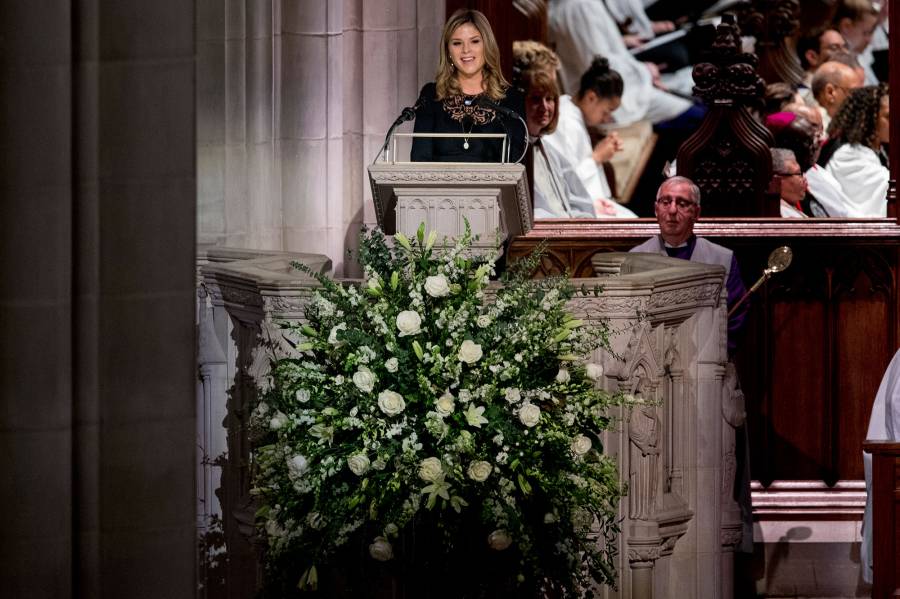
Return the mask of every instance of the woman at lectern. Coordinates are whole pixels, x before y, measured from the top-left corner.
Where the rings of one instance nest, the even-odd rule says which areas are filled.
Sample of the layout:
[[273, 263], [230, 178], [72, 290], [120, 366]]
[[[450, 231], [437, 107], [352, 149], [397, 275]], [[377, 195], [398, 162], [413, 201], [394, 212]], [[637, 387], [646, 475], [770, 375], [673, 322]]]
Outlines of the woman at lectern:
[[468, 137], [472, 134], [493, 133], [506, 135], [509, 162], [518, 161], [523, 154], [527, 132], [519, 119], [524, 112], [524, 96], [506, 81], [501, 72], [499, 51], [496, 40], [486, 17], [479, 11], [462, 9], [453, 13], [444, 26], [440, 44], [440, 57], [435, 79], [422, 88], [417, 103], [414, 133], [455, 133], [461, 136], [442, 138], [414, 138], [411, 153], [411, 161], [469, 162], [502, 162], [503, 139]]

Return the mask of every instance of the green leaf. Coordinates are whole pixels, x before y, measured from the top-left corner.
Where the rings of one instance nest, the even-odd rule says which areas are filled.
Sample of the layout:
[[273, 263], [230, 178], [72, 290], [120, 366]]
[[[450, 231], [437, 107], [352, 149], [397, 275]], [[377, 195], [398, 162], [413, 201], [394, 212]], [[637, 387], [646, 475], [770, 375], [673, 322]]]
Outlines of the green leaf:
[[421, 222], [417, 230], [416, 236], [420, 246], [421, 247], [424, 241], [425, 223]]
[[425, 248], [426, 251], [430, 250], [433, 246], [437, 238], [437, 230], [432, 230], [429, 235]]
[[529, 495], [532, 491], [532, 487], [527, 481], [522, 473], [519, 473], [517, 477], [519, 487], [525, 495]]
[[558, 343], [566, 339], [570, 336], [571, 332], [569, 329], [563, 329], [555, 335], [552, 341], [554, 343]]
[[318, 332], [310, 326], [305, 324], [301, 326], [301, 330], [306, 336], [316, 338], [314, 337], [318, 337]]
[[394, 236], [395, 241], [408, 251], [412, 251], [410, 243], [407, 237], [401, 232], [397, 232]]
[[393, 271], [391, 275], [390, 285], [392, 290], [396, 291], [397, 288], [399, 284], [399, 274], [397, 271]]

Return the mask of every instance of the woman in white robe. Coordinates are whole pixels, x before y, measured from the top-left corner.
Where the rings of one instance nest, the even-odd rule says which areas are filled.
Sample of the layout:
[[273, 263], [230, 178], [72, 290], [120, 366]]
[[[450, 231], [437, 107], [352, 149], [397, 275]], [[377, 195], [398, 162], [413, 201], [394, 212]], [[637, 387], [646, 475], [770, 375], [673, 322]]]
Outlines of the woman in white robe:
[[[622, 78], [610, 68], [609, 63], [604, 58], [596, 58], [579, 83], [579, 91], [574, 99], [568, 96], [561, 96], [557, 104], [559, 116], [555, 130], [543, 138], [543, 145], [564, 158], [564, 176], [578, 178], [591, 197], [611, 200], [612, 193], [601, 164], [610, 158], [621, 146], [621, 142], [615, 132], [593, 147], [587, 127], [598, 125], [606, 121], [619, 104], [623, 85]], [[635, 218], [634, 212], [615, 202], [608, 201], [597, 208], [598, 216], [610, 216], [620, 218]]]
[[561, 68], [563, 83], [567, 92], [572, 93], [578, 89], [581, 76], [587, 70], [595, 56], [601, 55], [607, 58], [612, 68], [620, 73], [625, 83], [625, 90], [619, 107], [613, 115], [616, 122], [625, 125], [644, 120], [658, 123], [672, 119], [690, 109], [692, 105], [690, 101], [662, 90], [654, 85], [654, 81], [661, 82], [656, 64], [639, 62], [628, 50], [616, 24], [602, 0], [552, 0], [548, 10], [548, 29], [562, 63]]
[[525, 91], [525, 118], [531, 140], [534, 219], [561, 218], [592, 218], [596, 216], [594, 201], [577, 176], [573, 175], [565, 157], [543, 143], [542, 136], [555, 130], [559, 117], [558, 109], [559, 93], [554, 75], [544, 69], [533, 69], [520, 74], [516, 83]]
[[850, 204], [846, 212], [849, 216], [870, 217], [885, 217], [887, 213], [886, 197], [889, 183], [889, 171], [881, 160], [882, 145], [889, 142], [889, 99], [887, 85], [869, 86], [853, 90], [829, 126], [829, 141], [818, 162], [837, 180]]

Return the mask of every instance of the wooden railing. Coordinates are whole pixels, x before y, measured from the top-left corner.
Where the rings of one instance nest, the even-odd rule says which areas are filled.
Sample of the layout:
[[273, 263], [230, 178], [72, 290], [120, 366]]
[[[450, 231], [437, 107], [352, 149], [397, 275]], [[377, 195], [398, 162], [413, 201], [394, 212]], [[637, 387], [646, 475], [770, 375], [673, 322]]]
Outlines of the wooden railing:
[[867, 440], [863, 445], [864, 452], [872, 454], [872, 476], [873, 536], [873, 560], [874, 576], [872, 592], [872, 599], [893, 598], [900, 597], [900, 442], [894, 442]]

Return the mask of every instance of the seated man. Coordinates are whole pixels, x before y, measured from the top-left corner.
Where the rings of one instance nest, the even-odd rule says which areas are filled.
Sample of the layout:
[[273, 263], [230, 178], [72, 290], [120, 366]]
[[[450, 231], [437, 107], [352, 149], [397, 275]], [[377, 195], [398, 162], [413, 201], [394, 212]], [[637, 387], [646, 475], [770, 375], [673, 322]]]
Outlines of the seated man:
[[789, 149], [779, 148], [771, 148], [773, 168], [773, 178], [778, 185], [780, 196], [780, 215], [785, 218], [807, 218], [801, 205], [807, 190], [807, 182], [793, 151]]
[[823, 119], [823, 126], [827, 130], [831, 120], [836, 114], [853, 89], [861, 87], [864, 79], [851, 67], [836, 61], [830, 61], [823, 64], [816, 72], [812, 80], [811, 88], [813, 95], [821, 110]]
[[810, 33], [800, 38], [797, 42], [797, 53], [802, 67], [805, 73], [800, 92], [806, 102], [813, 100], [810, 88], [815, 71], [823, 64], [828, 61], [835, 52], [842, 51], [846, 52], [849, 48], [843, 37], [837, 30], [829, 28], [823, 28]]
[[[746, 293], [735, 256], [731, 250], [693, 235], [693, 227], [700, 215], [700, 190], [691, 180], [680, 176], [675, 176], [664, 181], [658, 190], [655, 205], [655, 215], [660, 228], [660, 234], [633, 248], [630, 252], [644, 252], [684, 259], [700, 263], [724, 266], [726, 275], [727, 305], [729, 309]], [[744, 302], [738, 310], [728, 318], [728, 351], [731, 356], [737, 345], [737, 335], [747, 315], [748, 303]]]

